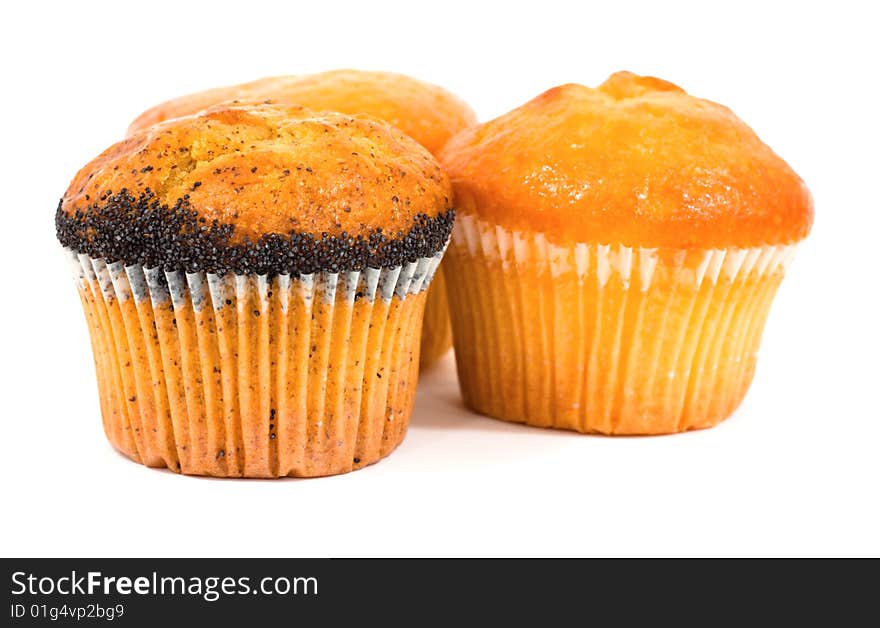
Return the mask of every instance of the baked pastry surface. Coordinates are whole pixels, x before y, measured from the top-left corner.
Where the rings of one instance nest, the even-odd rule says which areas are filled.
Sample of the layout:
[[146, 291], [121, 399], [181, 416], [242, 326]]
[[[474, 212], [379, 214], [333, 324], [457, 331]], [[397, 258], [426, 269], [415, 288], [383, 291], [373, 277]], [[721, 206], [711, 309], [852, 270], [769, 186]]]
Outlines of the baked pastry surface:
[[60, 203], [56, 219], [59, 238], [67, 247], [92, 256], [171, 269], [268, 273], [307, 273], [319, 270], [360, 270], [367, 267], [390, 267], [435, 254], [444, 247], [452, 224], [451, 195], [448, 179], [427, 150], [383, 121], [282, 105], [218, 106], [199, 114], [171, 120], [146, 129], [110, 147], [77, 174]]
[[412, 137], [432, 152], [439, 150], [453, 134], [476, 123], [476, 116], [470, 107], [460, 99], [441, 87], [397, 73], [342, 69], [309, 75], [268, 77], [247, 83], [216, 88], [179, 97], [158, 105], [144, 112], [129, 126], [129, 134], [135, 133], [153, 124], [172, 118], [192, 114], [225, 101], [238, 101], [242, 103], [259, 103], [267, 101], [302, 105], [317, 110], [325, 110], [351, 114], [368, 114], [383, 119]]
[[503, 116], [458, 134], [444, 149], [440, 157], [456, 188], [458, 208], [508, 228], [539, 231], [555, 242], [623, 243], [630, 246], [701, 248], [789, 243], [806, 237], [813, 220], [812, 198], [803, 182], [792, 169], [725, 106], [693, 96], [663, 80], [620, 71], [596, 89], [574, 84], [558, 86]]

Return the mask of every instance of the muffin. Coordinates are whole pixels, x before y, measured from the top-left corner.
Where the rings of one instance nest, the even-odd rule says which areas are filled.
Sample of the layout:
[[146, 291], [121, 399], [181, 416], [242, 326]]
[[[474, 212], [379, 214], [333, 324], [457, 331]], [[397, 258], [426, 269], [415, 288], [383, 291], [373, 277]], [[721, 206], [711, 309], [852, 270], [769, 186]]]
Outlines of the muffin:
[[373, 463], [390, 453], [403, 439], [414, 400], [419, 358], [419, 333], [427, 290], [452, 228], [449, 181], [428, 151], [383, 121], [288, 106], [225, 106], [151, 126], [110, 147], [75, 175], [56, 213], [57, 237], [70, 256], [92, 340], [104, 429], [112, 445], [137, 462], [189, 474], [229, 477], [317, 476], [342, 473]]
[[457, 220], [446, 262], [447, 275], [457, 278], [448, 287], [460, 385], [466, 405], [489, 416], [532, 425], [608, 434], [658, 434], [713, 426], [731, 414], [744, 397], [753, 375], [761, 334], [773, 298], [797, 243], [808, 234], [814, 217], [811, 197], [801, 178], [727, 108], [693, 96], [667, 81], [621, 72], [596, 89], [573, 84], [553, 88], [518, 109], [452, 138], [440, 155], [456, 196]]
[[[319, 110], [330, 110], [350, 114], [369, 114], [391, 123], [435, 154], [453, 134], [476, 123], [475, 114], [468, 105], [444, 89], [400, 74], [351, 70], [337, 70], [312, 75], [271, 77], [239, 85], [218, 88], [192, 94], [163, 103], [144, 112], [130, 126], [129, 133], [135, 133], [151, 125], [171, 118], [192, 114], [224, 101], [260, 102], [269, 101], [296, 104]], [[452, 338], [442, 270], [442, 266], [428, 295], [422, 338], [421, 359], [423, 367], [431, 364], [452, 346]]]

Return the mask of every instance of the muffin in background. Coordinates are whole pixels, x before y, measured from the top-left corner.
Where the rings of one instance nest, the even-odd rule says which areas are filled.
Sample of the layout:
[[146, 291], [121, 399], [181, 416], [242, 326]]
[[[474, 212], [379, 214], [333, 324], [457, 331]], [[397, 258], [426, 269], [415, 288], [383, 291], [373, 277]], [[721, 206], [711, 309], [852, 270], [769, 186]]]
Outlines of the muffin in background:
[[296, 75], [269, 77], [246, 83], [215, 88], [179, 97], [157, 105], [144, 112], [131, 123], [128, 130], [129, 136], [156, 123], [182, 116], [193, 114], [223, 102], [237, 100], [244, 104], [268, 101], [299, 105], [315, 110], [334, 111], [350, 115], [365, 114], [385, 120], [414, 139], [431, 152], [436, 153], [456, 133], [477, 123], [475, 113], [464, 101], [441, 87], [401, 74], [387, 72], [340, 69], [308, 75]]
[[727, 108], [691, 96], [670, 82], [621, 72], [596, 89], [573, 84], [553, 88], [518, 109], [454, 137], [440, 154], [456, 195], [457, 220], [445, 265], [456, 278], [448, 287], [460, 384], [466, 405], [489, 416], [533, 425], [609, 434], [668, 433], [713, 426], [731, 414], [744, 397], [753, 375], [762, 331], [775, 292], [797, 243], [808, 234], [814, 217], [811, 197], [801, 178]]
[[[257, 102], [268, 101], [302, 105], [315, 110], [330, 110], [352, 115], [364, 113], [383, 119], [401, 130], [433, 153], [437, 153], [451, 136], [477, 123], [475, 114], [466, 103], [442, 88], [401, 74], [343, 69], [310, 75], [269, 77], [248, 83], [212, 89], [177, 98], [151, 108], [136, 118], [129, 128], [130, 135], [160, 121], [198, 112], [224, 101]], [[434, 284], [428, 293], [422, 340], [421, 359], [423, 366], [430, 365], [453, 345], [441, 265]]]
[[404, 438], [413, 403], [418, 374], [420, 328], [427, 288], [445, 247], [452, 225], [449, 181], [433, 157], [419, 144], [385, 122], [333, 113], [317, 113], [298, 106], [225, 106], [151, 126], [110, 147], [75, 176], [56, 213], [57, 236], [70, 254], [92, 341], [104, 429], [112, 445], [136, 461], [189, 474], [234, 477], [316, 476], [342, 473], [370, 464], [389, 454]]

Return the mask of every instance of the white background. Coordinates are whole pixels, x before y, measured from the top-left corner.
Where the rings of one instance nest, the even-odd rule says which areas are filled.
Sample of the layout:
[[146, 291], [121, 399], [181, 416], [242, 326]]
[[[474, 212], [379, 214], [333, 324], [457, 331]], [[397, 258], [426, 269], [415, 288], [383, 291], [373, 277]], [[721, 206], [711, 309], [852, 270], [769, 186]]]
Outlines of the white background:
[[[3, 63], [0, 252], [5, 273], [0, 348], [1, 555], [275, 556], [414, 555], [880, 555], [880, 459], [878, 263], [878, 21], [866, 3], [835, 2], [820, 10], [805, 3], [594, 3], [416, 3], [246, 2], [222, 2], [3, 3], [0, 41]], [[313, 72], [340, 67], [394, 70], [443, 85], [470, 102], [485, 121], [564, 81], [596, 85], [618, 68], [659, 76], [732, 108], [806, 180], [815, 197], [817, 219], [774, 303], [753, 387], [737, 414], [715, 429], [669, 437], [607, 439], [510, 425], [471, 414], [460, 405], [452, 355], [423, 378], [407, 440], [388, 460], [352, 474], [319, 480], [230, 481], [189, 478], [136, 466], [112, 450], [103, 436], [87, 330], [72, 280], [54, 237], [53, 217], [59, 199], [76, 170], [123, 134], [132, 117], [157, 102], [189, 91], [276, 74]]]

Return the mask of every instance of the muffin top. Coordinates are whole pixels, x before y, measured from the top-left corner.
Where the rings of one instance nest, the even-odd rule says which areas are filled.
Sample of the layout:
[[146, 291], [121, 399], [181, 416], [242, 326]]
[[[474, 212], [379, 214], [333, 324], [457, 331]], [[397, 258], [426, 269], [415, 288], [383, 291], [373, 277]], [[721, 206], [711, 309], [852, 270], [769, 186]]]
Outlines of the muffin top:
[[403, 131], [432, 152], [438, 151], [453, 134], [476, 123], [476, 116], [469, 106], [449, 92], [437, 86], [395, 73], [351, 70], [337, 70], [310, 75], [271, 77], [243, 84], [212, 89], [177, 98], [158, 105], [141, 114], [129, 127], [129, 134], [133, 134], [151, 125], [171, 118], [192, 114], [225, 101], [237, 101], [242, 103], [277, 102], [301, 105], [318, 110], [330, 110], [350, 114], [368, 114], [384, 120]]
[[457, 209], [511, 229], [542, 232], [556, 243], [584, 242], [619, 243], [630, 246], [691, 248], [746, 247], [795, 242], [808, 234], [813, 218], [812, 198], [800, 177], [725, 106], [694, 97], [669, 82], [622, 72], [615, 74], [596, 90], [572, 83], [551, 89], [521, 107], [483, 125], [461, 132], [441, 150], [440, 159], [453, 183]]
[[94, 257], [174, 270], [271, 274], [387, 268], [435, 254], [444, 247], [452, 225], [451, 192], [448, 179], [428, 151], [388, 123], [362, 116], [354, 117], [336, 113], [318, 113], [299, 106], [261, 105], [253, 106], [221, 106], [152, 126], [110, 147], [78, 172], [61, 201], [56, 216], [57, 237], [65, 246]]

